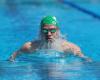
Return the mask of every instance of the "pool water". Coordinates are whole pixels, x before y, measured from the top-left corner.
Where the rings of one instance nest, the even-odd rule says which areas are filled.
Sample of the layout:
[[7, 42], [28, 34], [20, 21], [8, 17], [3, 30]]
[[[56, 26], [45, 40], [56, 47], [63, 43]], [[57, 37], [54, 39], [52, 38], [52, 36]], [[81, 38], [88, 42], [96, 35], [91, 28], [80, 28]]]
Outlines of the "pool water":
[[[100, 42], [99, 44], [100, 36], [100, 29], [99, 24], [100, 26], [100, 22], [99, 18], [96, 18], [91, 15], [86, 13], [71, 6], [66, 3], [62, 2], [63, 0], [43, 0], [45, 1], [39, 0], [8, 0], [10, 1], [5, 0], [1, 0], [0, 3], [0, 43], [0, 52], [0, 80], [90, 80], [99, 80], [100, 78], [99, 73], [100, 75], [100, 51], [99, 53], [100, 47]], [[40, 22], [43, 16], [47, 16], [45, 15], [55, 15], [58, 19], [61, 31], [65, 36], [66, 34], [66, 39], [80, 46], [84, 54], [88, 56], [93, 59], [93, 62], [89, 63], [82, 60], [74, 56], [59, 57], [61, 53], [54, 51], [53, 51], [52, 55], [46, 54], [41, 52], [41, 51], [37, 53], [34, 55], [25, 55], [20, 57], [14, 62], [12, 62], [6, 61], [12, 53], [21, 47], [25, 42], [37, 39], [39, 36]], [[99, 0], [95, 0], [95, 2], [92, 1], [94, 0], [75, 0], [77, 1], [71, 0], [65, 0], [66, 1], [70, 1], [79, 6], [96, 14], [94, 15], [100, 15], [100, 10], [99, 12], [100, 7], [100, 3]]]
[[1, 75], [0, 73], [1, 77], [0, 78], [3, 80], [89, 80], [87, 79], [94, 80], [98, 80], [99, 78], [99, 72], [100, 68], [99, 64], [100, 64], [99, 62], [91, 63], [86, 62], [72, 55], [67, 56], [65, 57], [61, 57], [61, 54], [63, 54], [56, 51], [53, 51], [49, 50], [49, 52], [53, 52], [51, 54], [45, 53], [45, 49], [44, 51], [39, 51], [34, 54], [24, 54], [20, 56], [13, 62], [6, 61], [2, 61], [0, 62], [1, 66], [0, 68], [1, 70]]

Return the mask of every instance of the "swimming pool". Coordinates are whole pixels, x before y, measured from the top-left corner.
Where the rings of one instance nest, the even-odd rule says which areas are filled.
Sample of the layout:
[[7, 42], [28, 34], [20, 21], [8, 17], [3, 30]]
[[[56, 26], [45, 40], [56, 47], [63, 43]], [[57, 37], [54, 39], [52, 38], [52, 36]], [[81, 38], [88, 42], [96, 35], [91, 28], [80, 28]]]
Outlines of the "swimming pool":
[[[94, 18], [94, 17], [75, 8], [74, 8], [66, 3], [62, 3], [62, 2], [55, 0], [45, 0], [43, 1], [39, 0], [35, 1], [29, 0], [9, 0], [9, 2], [6, 0], [2, 0], [0, 4], [0, 27], [0, 46], [1, 44], [0, 51], [0, 76], [0, 80], [89, 80], [87, 79], [94, 80], [99, 80], [100, 78], [99, 73], [100, 75], [100, 62], [99, 64], [100, 58], [99, 59], [100, 53], [99, 54], [100, 47], [99, 49], [100, 44], [99, 42], [100, 38], [99, 36], [100, 34], [99, 29], [100, 21], [98, 18]], [[48, 56], [41, 58], [41, 56], [37, 58], [37, 54], [33, 60], [34, 55], [33, 57], [29, 56], [29, 60], [27, 60], [24, 57], [25, 61], [16, 62], [12, 63], [5, 61], [11, 54], [26, 42], [34, 39], [38, 38], [39, 26], [40, 21], [44, 15], [54, 15], [58, 18], [61, 31], [63, 34], [67, 35], [67, 39], [75, 43], [80, 46], [85, 55], [86, 55], [92, 58], [94, 62], [92, 63], [85, 63], [82, 61], [73, 57], [67, 59], [63, 58], [47, 57]], [[71, 2], [88, 10], [93, 12], [97, 15], [99, 15], [100, 13], [99, 8], [100, 10], [99, 1], [94, 3], [89, 0], [82, 1], [78, 0], [77, 1], [71, 0], [70, 0]], [[41, 55], [44, 56], [46, 55]]]

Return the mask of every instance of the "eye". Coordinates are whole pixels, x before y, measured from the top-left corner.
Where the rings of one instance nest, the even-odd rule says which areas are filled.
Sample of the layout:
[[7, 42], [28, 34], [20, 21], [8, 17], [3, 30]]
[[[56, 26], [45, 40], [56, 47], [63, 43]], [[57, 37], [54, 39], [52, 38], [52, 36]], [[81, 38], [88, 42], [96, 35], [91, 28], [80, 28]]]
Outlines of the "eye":
[[56, 29], [52, 29], [51, 32], [54, 33], [56, 32]]
[[43, 30], [42, 29], [43, 33], [48, 33], [48, 30], [44, 29]]

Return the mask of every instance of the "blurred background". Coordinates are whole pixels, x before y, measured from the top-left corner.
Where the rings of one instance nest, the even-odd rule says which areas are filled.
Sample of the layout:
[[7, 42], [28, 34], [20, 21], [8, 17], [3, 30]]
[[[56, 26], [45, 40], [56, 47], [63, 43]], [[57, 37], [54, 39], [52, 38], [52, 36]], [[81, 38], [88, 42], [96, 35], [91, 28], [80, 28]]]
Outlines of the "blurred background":
[[66, 35], [67, 36], [66, 39], [76, 44], [81, 47], [81, 48], [84, 53], [85, 54], [90, 57], [94, 60], [96, 61], [100, 61], [100, 20], [100, 0], [0, 0], [0, 60], [4, 60], [8, 59], [11, 54], [22, 46], [25, 42], [33, 40], [38, 38], [39, 37], [40, 23], [41, 19], [45, 16], [49, 15], [53, 15], [56, 16], [59, 22], [60, 27], [62, 34]]

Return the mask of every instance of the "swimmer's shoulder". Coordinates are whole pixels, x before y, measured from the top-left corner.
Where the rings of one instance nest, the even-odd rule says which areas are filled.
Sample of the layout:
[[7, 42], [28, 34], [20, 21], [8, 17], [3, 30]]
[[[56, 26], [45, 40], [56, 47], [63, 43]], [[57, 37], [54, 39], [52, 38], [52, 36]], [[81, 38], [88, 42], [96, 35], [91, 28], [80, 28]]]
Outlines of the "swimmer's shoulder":
[[31, 46], [32, 43], [31, 42], [27, 42], [22, 46], [21, 50], [26, 51], [28, 51]]
[[41, 40], [34, 40], [36, 41], [32, 41], [31, 44], [33, 46], [38, 46], [41, 42]]
[[64, 39], [62, 45], [65, 49], [72, 50], [80, 50], [79, 46], [69, 41], [65, 40]]
[[67, 46], [72, 44], [74, 44], [66, 40], [63, 40], [62, 44], [63, 46]]
[[64, 41], [63, 44], [65, 48], [70, 50], [74, 52], [74, 53], [79, 52], [81, 51], [80, 47], [77, 45], [73, 43], [68, 41]]
[[73, 43], [69, 41], [65, 40], [64, 39], [62, 44], [66, 46], [66, 45], [69, 46], [78, 46]]
[[29, 49], [33, 48], [37, 47], [40, 41], [38, 40], [34, 40], [36, 41], [30, 41], [25, 43], [22, 48], [25, 50], [31, 50]]

